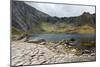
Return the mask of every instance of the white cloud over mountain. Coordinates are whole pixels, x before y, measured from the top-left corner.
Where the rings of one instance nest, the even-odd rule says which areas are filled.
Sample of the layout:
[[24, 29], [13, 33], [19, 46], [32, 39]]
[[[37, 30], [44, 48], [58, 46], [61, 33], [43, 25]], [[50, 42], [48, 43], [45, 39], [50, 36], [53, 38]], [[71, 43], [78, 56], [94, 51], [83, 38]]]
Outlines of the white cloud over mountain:
[[82, 5], [78, 5], [64, 4], [56, 4], [46, 3], [42, 3], [28, 2], [24, 2], [33, 7], [34, 7], [39, 10], [48, 14], [52, 16], [66, 17], [74, 16], [78, 16], [82, 14], [84, 12], [95, 13], [95, 6], [90, 6]]

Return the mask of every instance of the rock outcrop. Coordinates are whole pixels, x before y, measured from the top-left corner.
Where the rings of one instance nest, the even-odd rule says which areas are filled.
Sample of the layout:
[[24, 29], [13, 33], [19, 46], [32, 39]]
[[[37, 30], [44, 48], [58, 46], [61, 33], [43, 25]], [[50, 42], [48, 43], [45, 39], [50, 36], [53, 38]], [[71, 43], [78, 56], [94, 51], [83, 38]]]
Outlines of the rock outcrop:
[[55, 50], [53, 47], [54, 44], [52, 42], [51, 45], [49, 43], [49, 47], [45, 45], [43, 45], [32, 43], [28, 43], [20, 41], [13, 41], [11, 47], [12, 52], [11, 55], [11, 64], [12, 66], [16, 66], [31, 65], [43, 64], [47, 64], [62, 63], [72, 62], [87, 61], [95, 61], [95, 53], [87, 54], [83, 54], [79, 56], [75, 55], [75, 52], [77, 52], [77, 50], [73, 49], [72, 48], [71, 52], [65, 52], [63, 48], [62, 50], [62, 45], [58, 45]]

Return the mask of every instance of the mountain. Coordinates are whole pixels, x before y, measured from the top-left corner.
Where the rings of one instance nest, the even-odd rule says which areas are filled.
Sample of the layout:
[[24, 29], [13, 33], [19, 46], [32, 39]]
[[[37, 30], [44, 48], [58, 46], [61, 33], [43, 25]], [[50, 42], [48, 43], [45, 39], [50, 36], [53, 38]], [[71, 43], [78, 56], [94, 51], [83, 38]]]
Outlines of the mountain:
[[32, 29], [32, 27], [37, 26], [39, 23], [39, 21], [46, 21], [47, 18], [52, 18], [47, 14], [42, 12], [28, 5], [23, 2], [19, 1], [13, 1], [12, 4], [12, 27], [13, 27], [25, 32]]
[[68, 22], [66, 23], [73, 24], [75, 26], [80, 26], [85, 24], [94, 25], [95, 27], [95, 19], [96, 21], [95, 17], [95, 13], [93, 14], [87, 13], [89, 12], [84, 12], [82, 15], [73, 17], [64, 17], [58, 18], [60, 17], [53, 17], [58, 20], [56, 21], [64, 22]]
[[51, 32], [55, 33], [59, 32], [64, 33], [68, 32], [66, 33], [73, 33], [70, 31], [73, 31], [78, 28], [80, 28], [80, 26], [83, 26], [82, 28], [83, 30], [84, 25], [87, 25], [84, 27], [88, 28], [89, 27], [91, 29], [95, 29], [95, 14], [91, 14], [87, 12], [84, 12], [82, 15], [74, 17], [53, 17], [43, 12], [38, 10], [35, 8], [31, 6], [30, 6], [24, 2], [20, 1], [12, 1], [12, 6], [11, 4], [12, 8], [11, 12], [12, 14], [11, 13], [12, 17], [12, 33], [15, 34], [19, 34], [30, 33], [28, 34], [37, 33], [41, 33], [46, 32], [46, 33], [50, 32], [51, 34]]

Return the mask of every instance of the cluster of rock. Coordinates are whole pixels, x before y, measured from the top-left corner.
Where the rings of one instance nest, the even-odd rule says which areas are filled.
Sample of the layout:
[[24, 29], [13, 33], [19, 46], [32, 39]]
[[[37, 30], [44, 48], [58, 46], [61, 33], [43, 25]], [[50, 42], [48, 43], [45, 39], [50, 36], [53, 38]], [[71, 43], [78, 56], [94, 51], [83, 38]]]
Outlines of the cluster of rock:
[[[93, 56], [95, 52], [96, 54], [96, 48], [94, 47], [87, 49], [85, 48], [87, 47], [81, 46], [79, 41], [74, 39], [74, 38], [69, 39], [71, 40], [62, 40], [58, 42], [45, 41], [47, 40], [40, 38], [30, 40], [32, 39], [29, 39], [31, 35], [29, 35], [25, 34], [27, 35], [16, 36], [18, 35], [13, 36], [16, 38], [13, 40], [18, 41], [19, 41], [19, 40], [23, 42], [32, 43], [34, 43], [47, 46], [49, 48], [54, 51], [57, 51], [57, 49], [60, 50], [61, 53], [65, 53], [67, 51], [67, 52], [70, 51], [68, 52], [73, 52], [79, 54], [89, 54], [94, 53], [92, 54]], [[58, 50], [58, 52], [59, 52], [59, 51]], [[66, 51], [65, 51], [65, 50], [66, 50]]]
[[11, 58], [12, 62], [12, 66], [18, 66], [29, 65], [44, 64], [60, 63], [71, 62], [86, 61], [95, 61], [96, 59], [95, 60], [96, 53], [95, 48], [92, 48], [88, 50], [89, 49], [82, 49], [78, 48], [79, 46], [76, 47], [77, 41], [74, 39], [67, 40], [63, 40], [58, 42], [55, 42], [47, 41], [43, 39], [38, 39], [30, 40], [26, 38], [27, 34], [26, 36], [20, 36], [22, 37], [15, 36], [18, 38], [14, 41], [12, 41], [12, 47], [11, 45], [12, 49], [11, 47], [12, 53]]
[[[63, 48], [66, 48], [62, 46], [64, 45], [57, 45], [61, 43], [47, 42], [43, 42], [36, 44], [38, 43], [30, 43], [19, 41], [12, 41], [11, 50], [12, 50], [11, 57], [11, 65], [13, 66], [17, 66], [30, 65], [45, 64], [61, 63], [73, 62], [86, 61], [95, 61], [95, 55], [91, 54], [93, 55], [87, 54], [78, 55], [74, 54], [77, 53], [77, 49], [71, 48], [69, 49], [68, 47], [67, 50]], [[68, 51], [70, 52], [67, 52]]]

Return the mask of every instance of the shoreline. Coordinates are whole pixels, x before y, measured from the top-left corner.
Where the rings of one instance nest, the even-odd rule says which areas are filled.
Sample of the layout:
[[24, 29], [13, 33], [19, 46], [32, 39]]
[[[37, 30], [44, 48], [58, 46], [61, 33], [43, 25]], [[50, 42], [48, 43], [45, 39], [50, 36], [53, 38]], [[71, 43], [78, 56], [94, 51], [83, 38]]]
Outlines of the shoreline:
[[[87, 54], [89, 53], [85, 54], [78, 55], [74, 54], [79, 52], [75, 49], [74, 48], [72, 49], [67, 48], [67, 50], [65, 50], [65, 49], [62, 45], [58, 45], [51, 42], [50, 41], [48, 45], [47, 45], [48, 42], [46, 42], [46, 44], [43, 44], [43, 42], [39, 43], [29, 43], [21, 41], [12, 41], [11, 44], [11, 48], [12, 52], [11, 59], [12, 60], [11, 65], [13, 66], [30, 65], [43, 64], [47, 64], [62, 63], [77, 62], [91, 61], [95, 61], [96, 59], [96, 55], [95, 53]], [[56, 48], [53, 47], [57, 46], [56, 47]], [[70, 52], [67, 52], [68, 51]]]

